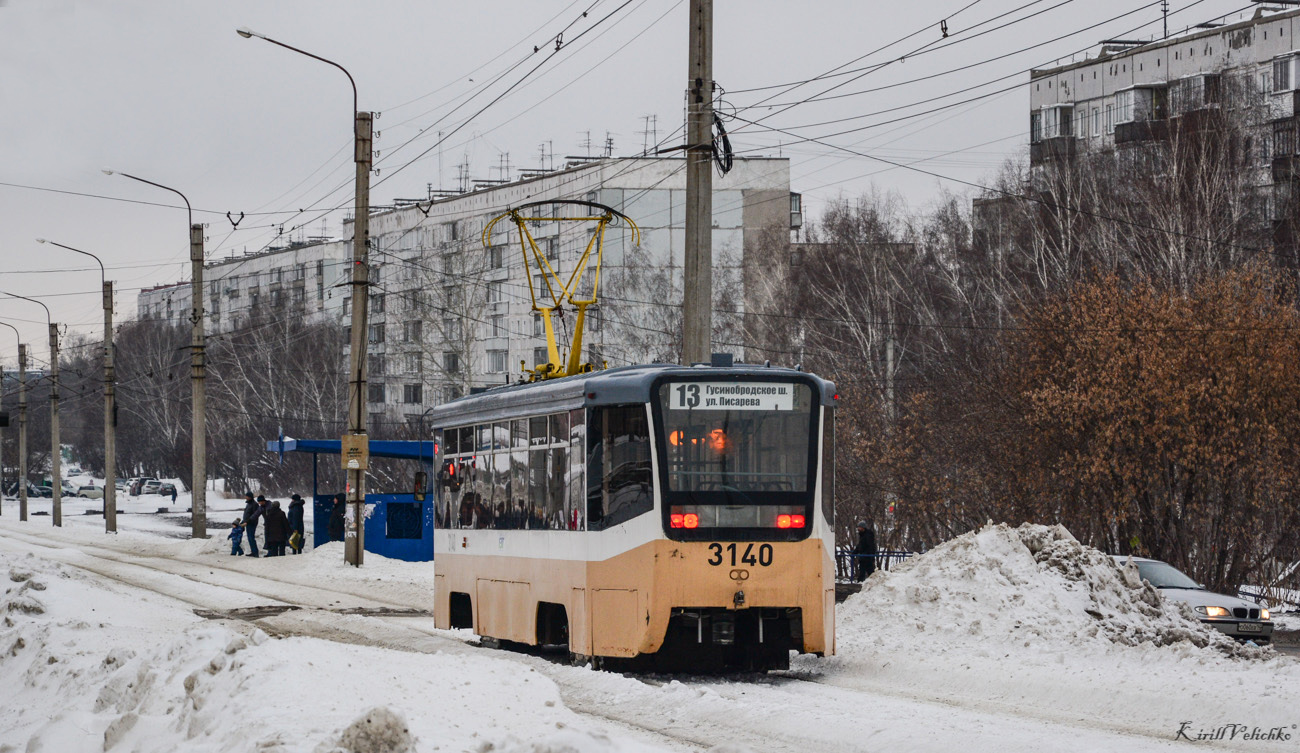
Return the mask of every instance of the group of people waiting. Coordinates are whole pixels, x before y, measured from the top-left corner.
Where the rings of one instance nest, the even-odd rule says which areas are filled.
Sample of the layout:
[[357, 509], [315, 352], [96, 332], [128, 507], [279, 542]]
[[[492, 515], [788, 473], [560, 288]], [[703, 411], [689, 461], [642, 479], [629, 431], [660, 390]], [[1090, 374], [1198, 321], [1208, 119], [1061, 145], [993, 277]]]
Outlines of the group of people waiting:
[[249, 491], [245, 496], [245, 506], [242, 516], [234, 521], [229, 538], [232, 543], [231, 556], [245, 555], [241, 541], [246, 534], [249, 548], [246, 556], [260, 557], [256, 534], [260, 520], [265, 522], [263, 540], [267, 557], [286, 555], [286, 546], [295, 554], [301, 554], [305, 539], [304, 511], [305, 501], [296, 493], [292, 495], [287, 514], [281, 507], [278, 501], [268, 500], [261, 494], [256, 497]]

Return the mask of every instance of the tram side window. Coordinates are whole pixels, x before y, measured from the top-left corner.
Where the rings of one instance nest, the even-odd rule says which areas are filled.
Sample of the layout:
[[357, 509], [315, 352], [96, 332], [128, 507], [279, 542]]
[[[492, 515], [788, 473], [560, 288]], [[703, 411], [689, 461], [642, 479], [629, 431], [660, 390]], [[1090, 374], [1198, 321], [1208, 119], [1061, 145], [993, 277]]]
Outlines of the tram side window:
[[588, 527], [592, 530], [600, 530], [623, 522], [653, 509], [653, 501], [649, 429], [645, 406], [640, 404], [594, 408], [590, 411], [587, 430], [588, 450]]
[[585, 464], [586, 454], [584, 446], [586, 433], [586, 426], [583, 408], [570, 411], [570, 431], [569, 435], [570, 449], [570, 466], [567, 479], [568, 497], [566, 512], [569, 530], [585, 530], [585, 498], [586, 494], [585, 481]]
[[827, 407], [824, 411], [825, 418], [824, 429], [824, 440], [821, 460], [822, 478], [821, 502], [823, 515], [827, 523], [834, 529], [835, 476], [836, 454], [835, 420], [836, 416], [834, 407]]

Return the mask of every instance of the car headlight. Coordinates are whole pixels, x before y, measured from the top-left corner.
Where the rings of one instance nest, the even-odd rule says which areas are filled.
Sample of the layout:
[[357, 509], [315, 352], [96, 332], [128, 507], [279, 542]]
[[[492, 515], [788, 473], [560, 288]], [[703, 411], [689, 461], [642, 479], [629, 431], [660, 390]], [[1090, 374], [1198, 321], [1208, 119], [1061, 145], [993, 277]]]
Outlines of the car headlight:
[[1270, 611], [1267, 609], [1261, 609], [1260, 616], [1262, 620], [1270, 620]]
[[1216, 606], [1196, 606], [1195, 611], [1209, 617], [1227, 617], [1231, 615], [1227, 608]]

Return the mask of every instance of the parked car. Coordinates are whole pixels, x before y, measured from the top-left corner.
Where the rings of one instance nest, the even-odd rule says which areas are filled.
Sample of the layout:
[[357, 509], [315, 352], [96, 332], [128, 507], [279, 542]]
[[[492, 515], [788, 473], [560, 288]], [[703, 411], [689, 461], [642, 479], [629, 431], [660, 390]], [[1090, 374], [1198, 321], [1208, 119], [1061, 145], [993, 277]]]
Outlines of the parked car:
[[1211, 592], [1174, 567], [1160, 560], [1112, 555], [1122, 568], [1131, 560], [1143, 579], [1159, 590], [1165, 598], [1190, 605], [1202, 622], [1238, 640], [1270, 643], [1274, 627], [1269, 610], [1257, 604], [1232, 596]]
[[81, 498], [98, 499], [102, 499], [105, 493], [103, 488], [92, 485], [79, 486], [76, 496]]
[[127, 489], [128, 483], [126, 479], [118, 478], [115, 481], [115, 488], [119, 491], [124, 491]]
[[66, 479], [61, 480], [62, 495], [77, 496], [80, 487]]
[[157, 494], [162, 482], [157, 479], [152, 478], [148, 478], [143, 481], [140, 494]]
[[169, 496], [176, 492], [176, 488], [173, 484], [164, 482], [159, 485], [157, 492], [158, 495], [165, 496]]

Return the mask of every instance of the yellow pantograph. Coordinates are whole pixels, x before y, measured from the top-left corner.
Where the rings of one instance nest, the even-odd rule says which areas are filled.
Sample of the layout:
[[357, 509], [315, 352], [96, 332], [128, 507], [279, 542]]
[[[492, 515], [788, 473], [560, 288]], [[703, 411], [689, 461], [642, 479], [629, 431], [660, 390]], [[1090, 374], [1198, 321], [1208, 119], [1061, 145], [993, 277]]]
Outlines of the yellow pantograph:
[[[594, 202], [571, 200], [555, 200], [526, 203], [497, 216], [483, 230], [483, 244], [490, 249], [493, 229], [498, 222], [509, 218], [516, 226], [533, 311], [538, 312], [544, 325], [549, 360], [530, 369], [523, 362], [524, 370], [533, 381], [563, 377], [591, 371], [594, 364], [582, 362], [583, 331], [587, 308], [596, 303], [602, 262], [605, 230], [611, 223], [622, 221], [630, 228], [632, 246], [639, 246], [639, 229], [631, 219], [610, 207]], [[574, 263], [566, 281], [562, 281], [560, 272], [541, 250], [529, 229], [529, 223], [539, 226], [548, 222], [597, 222], [583, 253]], [[566, 304], [576, 311], [571, 344], [565, 359], [557, 343], [554, 316], [563, 318]], [[579, 298], [578, 294], [588, 275], [591, 279], [589, 296]], [[581, 212], [572, 211], [570, 207], [581, 207]]]

